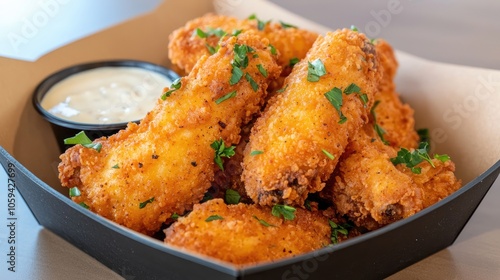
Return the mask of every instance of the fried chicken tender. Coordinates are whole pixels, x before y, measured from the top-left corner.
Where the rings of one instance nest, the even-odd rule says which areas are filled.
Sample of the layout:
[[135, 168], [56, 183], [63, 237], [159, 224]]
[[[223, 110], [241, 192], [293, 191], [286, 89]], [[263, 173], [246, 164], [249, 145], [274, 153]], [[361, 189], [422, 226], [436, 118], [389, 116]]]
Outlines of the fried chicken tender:
[[[78, 145], [72, 147], [60, 156], [59, 177], [64, 188], [78, 187], [81, 192], [81, 196], [73, 197], [73, 201], [86, 203], [92, 211], [134, 230], [147, 234], [152, 234], [159, 230], [163, 222], [174, 213], [183, 213], [200, 200], [209, 187], [214, 175], [214, 150], [210, 145], [221, 138], [227, 146], [239, 143], [241, 126], [248, 122], [254, 113], [260, 110], [265, 97], [268, 81], [277, 77], [281, 70], [268, 48], [268, 40], [260, 37], [250, 31], [237, 37], [231, 37], [222, 43], [218, 52], [211, 56], [202, 57], [188, 76], [181, 79], [181, 87], [163, 100], [159, 99], [157, 105], [139, 124], [130, 123], [127, 128], [108, 138], [103, 137], [94, 141], [102, 145], [100, 152]], [[237, 45], [250, 47], [254, 51], [247, 54], [249, 62], [244, 71], [253, 78], [258, 88], [254, 89], [247, 80], [242, 79], [234, 85], [230, 84], [232, 65], [235, 54], [233, 50]], [[259, 64], [267, 70], [267, 79], [257, 70]], [[216, 101], [232, 92], [236, 95], [220, 103]]]
[[393, 49], [389, 43], [381, 39], [377, 39], [375, 43], [375, 47], [380, 59], [381, 68], [383, 69], [383, 76], [379, 85], [379, 90], [375, 95], [375, 99], [378, 103], [372, 112], [375, 114], [377, 123], [383, 131], [383, 139], [390, 145], [397, 148], [403, 147], [406, 148], [416, 148], [418, 145], [419, 137], [415, 129], [414, 110], [407, 104], [402, 103], [395, 89], [394, 79], [398, 65]]
[[390, 158], [396, 156], [396, 150], [378, 140], [373, 142], [375, 136], [370, 126], [365, 126], [350, 142], [336, 172], [325, 191], [332, 192], [331, 197], [337, 211], [341, 215], [345, 215], [358, 226], [362, 226], [369, 230], [373, 230], [396, 221], [410, 216], [423, 209], [422, 198], [422, 191], [409, 175], [402, 172], [391, 162]]
[[[305, 58], [295, 66], [292, 72], [285, 81], [285, 91], [274, 98], [252, 129], [250, 141], [245, 150], [242, 178], [249, 196], [257, 203], [263, 205], [272, 205], [278, 203], [302, 206], [308, 194], [319, 191], [324, 188], [324, 183], [331, 175], [350, 138], [367, 122], [369, 113], [381, 74], [378, 69], [378, 59], [374, 47], [363, 34], [346, 29], [328, 33], [323, 37], [319, 37]], [[366, 94], [368, 104], [365, 104], [359, 94], [342, 94], [341, 113], [348, 119], [342, 124], [340, 114], [324, 94], [337, 88], [343, 91], [353, 83], [360, 87], [362, 93]], [[319, 58], [324, 65], [327, 73], [316, 82], [308, 82], [308, 64]], [[263, 153], [252, 155], [256, 150]]]
[[[278, 59], [278, 63], [283, 69], [283, 76], [289, 75], [291, 69], [290, 60], [294, 58], [302, 59], [317, 38], [318, 34], [314, 32], [298, 28], [291, 27], [287, 28], [280, 24], [276, 23], [267, 23], [259, 28], [259, 24], [257, 19], [252, 19], [240, 20], [234, 17], [210, 14], [207, 14], [203, 16], [190, 21], [183, 27], [179, 28], [169, 35], [168, 55], [172, 63], [182, 71], [189, 73], [199, 58], [204, 55], [211, 55], [208, 47], [216, 47], [220, 38], [217, 34], [209, 34], [211, 30], [215, 30], [220, 29], [228, 34], [232, 34], [236, 30], [246, 31], [253, 30], [261, 36], [269, 39], [270, 44], [274, 46], [279, 54]], [[198, 28], [209, 35], [205, 38], [195, 35]]]
[[[239, 266], [271, 261], [298, 255], [318, 249], [330, 244], [331, 230], [327, 218], [319, 212], [312, 212], [302, 209], [296, 209], [295, 219], [289, 221], [272, 215], [270, 207], [243, 204], [227, 205], [220, 199], [214, 199], [201, 204], [195, 205], [193, 211], [185, 217], [180, 217], [177, 222], [165, 230], [166, 235], [165, 243], [235, 264]], [[216, 214], [219, 220], [207, 221], [208, 217], [215, 217]]]

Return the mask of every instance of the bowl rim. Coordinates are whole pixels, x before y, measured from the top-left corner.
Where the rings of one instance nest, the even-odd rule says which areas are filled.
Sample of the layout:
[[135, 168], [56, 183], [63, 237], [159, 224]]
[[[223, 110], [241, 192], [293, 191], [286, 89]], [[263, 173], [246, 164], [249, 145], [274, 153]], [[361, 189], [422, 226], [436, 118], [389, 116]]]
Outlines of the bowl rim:
[[46, 93], [55, 85], [61, 81], [73, 75], [90, 70], [105, 67], [130, 67], [143, 69], [158, 73], [173, 81], [181, 76], [171, 69], [161, 65], [146, 61], [129, 59], [117, 59], [115, 60], [104, 60], [81, 63], [69, 66], [56, 71], [44, 78], [36, 87], [32, 95], [32, 103], [37, 112], [45, 119], [52, 124], [67, 128], [78, 130], [87, 130], [91, 131], [96, 130], [115, 130], [123, 128], [130, 122], [139, 123], [141, 120], [135, 120], [117, 123], [99, 124], [76, 122], [61, 118], [49, 112], [44, 108], [42, 107], [41, 102]]

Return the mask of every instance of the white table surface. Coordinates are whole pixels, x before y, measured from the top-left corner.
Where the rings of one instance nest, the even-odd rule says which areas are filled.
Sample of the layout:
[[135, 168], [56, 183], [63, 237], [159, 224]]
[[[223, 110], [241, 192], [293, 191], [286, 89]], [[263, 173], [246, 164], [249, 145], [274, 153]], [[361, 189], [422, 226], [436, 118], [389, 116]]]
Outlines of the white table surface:
[[[298, 14], [332, 28], [347, 27], [355, 25], [362, 31], [370, 30], [377, 37], [385, 38], [398, 49], [432, 60], [487, 68], [500, 69], [500, 1], [486, 0], [473, 1], [429, 0], [344, 1], [296, 0], [271, 0]], [[497, 180], [459, 237], [455, 244], [390, 277], [392, 279], [492, 279], [500, 276], [500, 220], [497, 215], [500, 211], [500, 180]], [[7, 273], [5, 262], [5, 254], [7, 231], [5, 226], [0, 227], [1, 249], [0, 279], [49, 279], [53, 280], [66, 279], [135, 279], [126, 275], [119, 275], [49, 231], [38, 225], [24, 201], [17, 200], [17, 236], [18, 244], [16, 273]], [[396, 5], [398, 12], [387, 15], [388, 5]], [[0, 197], [3, 206], [6, 199], [6, 191], [2, 188]]]

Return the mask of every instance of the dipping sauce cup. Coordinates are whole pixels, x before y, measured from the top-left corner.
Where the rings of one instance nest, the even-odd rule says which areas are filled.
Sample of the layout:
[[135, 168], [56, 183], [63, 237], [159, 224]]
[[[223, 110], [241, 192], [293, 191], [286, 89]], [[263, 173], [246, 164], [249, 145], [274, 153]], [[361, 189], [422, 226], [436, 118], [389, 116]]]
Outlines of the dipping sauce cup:
[[129, 122], [139, 122], [154, 106], [162, 94], [165, 87], [169, 87], [173, 81], [180, 77], [170, 69], [149, 62], [130, 60], [113, 60], [75, 65], [61, 70], [49, 76], [38, 85], [34, 92], [32, 101], [35, 108], [46, 120], [50, 122], [62, 153], [68, 146], [64, 144], [64, 139], [71, 137], [83, 130], [91, 140], [104, 136], [109, 136], [126, 127]]

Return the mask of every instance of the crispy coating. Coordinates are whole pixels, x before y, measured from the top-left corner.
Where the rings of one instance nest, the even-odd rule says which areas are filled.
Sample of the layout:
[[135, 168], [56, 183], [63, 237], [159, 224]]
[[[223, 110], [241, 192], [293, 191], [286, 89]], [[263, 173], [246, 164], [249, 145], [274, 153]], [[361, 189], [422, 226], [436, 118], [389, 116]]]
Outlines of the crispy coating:
[[189, 73], [196, 62], [202, 55], [211, 55], [206, 45], [213, 46], [218, 45], [219, 37], [214, 35], [206, 38], [201, 38], [194, 34], [198, 28], [205, 32], [210, 30], [219, 28], [229, 34], [236, 30], [248, 31], [253, 30], [261, 36], [269, 39], [270, 44], [274, 46], [279, 53], [278, 60], [278, 64], [283, 67], [283, 76], [290, 74], [290, 59], [295, 58], [302, 59], [314, 42], [318, 35], [317, 33], [298, 28], [286, 28], [277, 23], [266, 23], [263, 28], [259, 29], [257, 19], [251, 20], [240, 20], [234, 17], [210, 14], [191, 20], [184, 26], [174, 31], [169, 37], [168, 55], [172, 63], [182, 71]]
[[430, 206], [453, 193], [461, 187], [462, 183], [455, 175], [455, 163], [451, 160], [443, 162], [437, 159], [432, 159], [433, 166], [425, 161], [418, 165], [421, 169], [421, 173], [419, 174], [412, 173], [410, 169], [402, 165], [398, 165], [396, 168], [411, 177], [422, 193], [422, 199], [423, 207], [425, 208]]
[[[242, 177], [248, 194], [256, 203], [263, 205], [272, 205], [278, 203], [301, 206], [309, 193], [320, 191], [324, 186], [324, 182], [329, 178], [346, 146], [349, 138], [356, 134], [359, 129], [367, 120], [381, 74], [378, 70], [378, 59], [374, 47], [362, 34], [345, 29], [328, 33], [323, 37], [319, 37], [305, 58], [295, 66], [292, 72], [285, 81], [285, 91], [274, 98], [254, 126], [244, 156]], [[342, 94], [342, 102], [341, 111], [348, 120], [344, 123], [340, 123], [340, 114], [324, 95], [335, 87], [343, 90], [354, 82], [368, 98], [368, 104], [364, 104], [358, 94]], [[327, 73], [316, 82], [307, 81], [308, 63], [321, 58]], [[263, 151], [258, 155], [251, 155], [251, 151]], [[323, 151], [333, 154], [332, 160]]]
[[394, 78], [397, 70], [398, 64], [392, 48], [389, 43], [379, 38], [375, 44], [376, 49], [380, 59], [381, 68], [383, 69], [383, 76], [380, 82], [378, 91], [375, 95], [375, 99], [379, 102], [373, 111], [376, 116], [376, 122], [384, 131], [383, 136], [384, 140], [388, 142], [391, 146], [398, 148], [402, 147], [409, 148], [416, 148], [418, 145], [419, 137], [415, 130], [414, 110], [407, 104], [402, 103], [395, 89]]
[[[372, 141], [374, 136], [371, 127], [366, 126], [350, 142], [336, 172], [334, 177], [326, 188], [332, 195], [333, 202], [339, 215], [345, 215], [357, 225], [372, 230], [410, 216], [423, 209], [422, 198], [422, 192], [409, 175], [399, 171], [389, 159], [395, 156], [396, 152], [392, 147], [385, 145], [380, 141]], [[370, 130], [367, 134], [366, 130]]]
[[[202, 204], [195, 205], [193, 211], [185, 217], [180, 217], [177, 222], [165, 230], [166, 234], [165, 242], [169, 244], [235, 264], [239, 266], [271, 261], [295, 256], [321, 248], [330, 244], [331, 229], [328, 223], [328, 219], [319, 212], [312, 212], [302, 209], [297, 209], [295, 213], [295, 220], [288, 221], [271, 215], [271, 208], [248, 204], [227, 205], [220, 199], [214, 199]], [[223, 219], [206, 222], [207, 218], [214, 215], [218, 215]], [[269, 224], [269, 226], [262, 225], [259, 219]]]
[[[254, 113], [260, 110], [265, 97], [268, 80], [279, 76], [280, 70], [268, 48], [268, 40], [249, 32], [233, 37], [222, 43], [219, 52], [209, 57], [202, 57], [188, 76], [181, 79], [182, 87], [163, 100], [159, 99], [157, 105], [139, 124], [129, 124], [127, 128], [108, 138], [103, 137], [94, 141], [102, 144], [101, 152], [78, 145], [67, 150], [60, 158], [59, 175], [62, 185], [69, 188], [76, 186], [81, 190], [81, 196], [72, 198], [75, 202], [85, 202], [92, 211], [134, 230], [147, 234], [152, 234], [159, 230], [163, 222], [175, 212], [181, 213], [192, 208], [193, 204], [201, 200], [214, 176], [214, 150], [210, 144], [221, 138], [227, 146], [239, 143], [241, 126], [249, 121]], [[233, 49], [236, 44], [249, 46], [254, 49], [257, 56], [248, 53], [249, 63], [245, 70], [259, 85], [255, 91], [247, 80], [242, 79], [234, 85], [230, 85], [231, 63], [234, 57]], [[237, 95], [217, 105], [215, 101], [235, 90]], [[268, 79], [260, 74], [256, 66], [260, 64], [268, 71]], [[140, 204], [149, 201], [145, 206]]]

